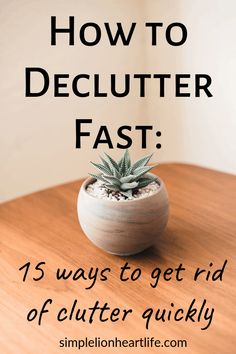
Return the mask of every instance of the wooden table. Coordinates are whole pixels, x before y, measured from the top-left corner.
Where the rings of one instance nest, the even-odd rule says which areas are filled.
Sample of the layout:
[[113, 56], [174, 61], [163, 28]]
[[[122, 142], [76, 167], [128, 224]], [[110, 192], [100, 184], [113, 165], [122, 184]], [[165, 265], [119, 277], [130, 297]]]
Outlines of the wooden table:
[[[80, 181], [53, 188], [11, 201], [0, 206], [0, 260], [1, 282], [0, 299], [1, 303], [0, 316], [0, 352], [4, 354], [19, 354], [66, 353], [79, 352], [74, 348], [59, 348], [59, 339], [80, 339], [97, 337], [111, 339], [116, 336], [120, 338], [137, 339], [144, 336], [153, 337], [162, 341], [169, 339], [183, 339], [188, 341], [188, 348], [128, 349], [104, 349], [84, 348], [81, 353], [122, 353], [132, 352], [143, 353], [155, 352], [162, 353], [174, 353], [209, 354], [213, 353], [232, 354], [236, 348], [235, 335], [235, 262], [235, 224], [236, 212], [235, 205], [236, 177], [198, 167], [179, 164], [160, 165], [155, 171], [166, 183], [170, 195], [171, 214], [166, 232], [156, 246], [139, 255], [123, 258], [107, 254], [92, 245], [81, 230], [77, 219], [76, 204]], [[145, 330], [145, 322], [141, 315], [146, 308], [170, 308], [172, 301], [175, 308], [187, 308], [194, 297], [199, 306], [205, 298], [209, 308], [215, 307], [213, 321], [207, 330], [200, 330], [205, 322], [178, 321], [169, 321], [163, 322], [151, 320], [149, 330]], [[92, 307], [97, 299], [101, 305], [107, 302], [111, 308], [132, 308], [133, 312], [124, 321], [100, 322], [97, 316], [92, 324], [73, 320], [57, 321], [56, 316], [60, 308], [66, 307], [70, 309], [75, 299], [79, 300], [77, 306], [81, 308]], [[107, 281], [98, 280], [89, 291], [84, 288], [92, 283], [82, 279], [74, 281], [70, 278], [63, 281], [56, 280], [56, 271], [58, 267], [74, 271], [78, 268], [83, 268], [87, 273], [91, 267], [102, 269], [108, 267], [112, 268]], [[168, 267], [176, 268], [181, 262], [186, 269], [182, 282], [173, 277], [170, 281], [165, 281], [161, 277], [156, 288], [150, 287], [150, 272], [157, 267], [164, 271]], [[205, 280], [203, 276], [196, 283], [192, 280], [195, 269], [199, 267], [215, 270], [221, 267], [227, 258], [227, 262], [222, 281]], [[136, 281], [120, 282], [119, 277], [119, 269], [127, 261], [132, 269], [139, 267], [142, 271], [141, 277]], [[40, 310], [45, 300], [50, 298], [54, 301], [48, 305], [49, 312], [43, 314], [41, 327], [37, 323], [37, 319], [31, 322], [27, 321], [27, 313], [34, 308]], [[47, 262], [42, 267], [45, 273], [41, 281], [33, 281], [42, 273], [33, 268], [41, 261]], [[27, 262], [31, 262], [26, 281], [22, 281], [25, 270], [17, 270]]]

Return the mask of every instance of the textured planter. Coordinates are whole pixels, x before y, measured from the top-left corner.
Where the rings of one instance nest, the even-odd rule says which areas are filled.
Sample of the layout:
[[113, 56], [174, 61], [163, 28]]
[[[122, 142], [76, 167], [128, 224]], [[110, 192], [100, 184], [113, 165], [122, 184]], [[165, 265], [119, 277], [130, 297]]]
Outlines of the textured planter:
[[78, 217], [82, 228], [87, 237], [97, 246], [110, 253], [118, 255], [130, 255], [138, 253], [153, 245], [158, 239], [167, 224], [169, 207], [168, 196], [165, 185], [162, 180], [158, 177], [160, 187], [155, 193], [150, 196], [145, 198], [126, 201], [115, 201], [99, 199], [90, 195], [86, 190], [87, 185], [93, 182], [93, 178], [86, 179], [82, 185], [78, 197]]

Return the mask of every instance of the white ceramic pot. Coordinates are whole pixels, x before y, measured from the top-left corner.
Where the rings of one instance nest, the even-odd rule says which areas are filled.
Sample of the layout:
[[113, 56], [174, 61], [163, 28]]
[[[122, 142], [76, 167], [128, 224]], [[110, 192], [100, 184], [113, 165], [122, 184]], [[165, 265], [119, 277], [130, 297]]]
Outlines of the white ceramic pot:
[[107, 252], [118, 255], [130, 255], [138, 253], [146, 249], [157, 242], [160, 235], [166, 226], [168, 220], [169, 206], [167, 190], [163, 181], [158, 176], [159, 189], [152, 195], [144, 198], [125, 201], [116, 201], [100, 199], [90, 195], [86, 190], [87, 185], [94, 182], [93, 178], [86, 179], [82, 185], [78, 197], [78, 202], [77, 206], [79, 222], [85, 234], [94, 244]]

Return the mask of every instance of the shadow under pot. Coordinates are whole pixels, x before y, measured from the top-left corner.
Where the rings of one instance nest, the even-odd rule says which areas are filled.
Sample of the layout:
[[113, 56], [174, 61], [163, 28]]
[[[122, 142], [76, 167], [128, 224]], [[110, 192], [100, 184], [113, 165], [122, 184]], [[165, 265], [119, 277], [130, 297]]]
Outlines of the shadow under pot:
[[77, 206], [79, 222], [85, 234], [95, 245], [109, 253], [123, 256], [136, 254], [146, 249], [155, 244], [166, 226], [168, 220], [169, 208], [169, 204], [167, 191], [164, 183], [158, 176], [157, 181], [159, 188], [153, 194], [146, 197], [129, 200], [124, 200], [116, 201], [105, 199], [100, 199], [93, 196], [87, 192], [87, 186], [96, 180], [92, 178], [87, 178], [82, 185], [79, 193]]

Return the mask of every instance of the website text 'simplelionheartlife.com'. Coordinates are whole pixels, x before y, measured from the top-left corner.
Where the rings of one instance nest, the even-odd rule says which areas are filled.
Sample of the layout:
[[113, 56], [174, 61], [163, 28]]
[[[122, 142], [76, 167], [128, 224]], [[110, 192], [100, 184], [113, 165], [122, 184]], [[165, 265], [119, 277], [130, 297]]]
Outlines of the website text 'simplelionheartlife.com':
[[82, 339], [81, 338], [75, 339], [66, 337], [59, 340], [59, 348], [77, 348], [78, 350], [82, 350], [86, 348], [166, 348], [187, 348], [188, 344], [187, 339], [170, 339], [160, 340], [154, 337], [145, 337], [133, 339], [123, 339], [116, 337], [110, 339], [98, 337], [86, 337]]

